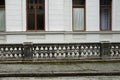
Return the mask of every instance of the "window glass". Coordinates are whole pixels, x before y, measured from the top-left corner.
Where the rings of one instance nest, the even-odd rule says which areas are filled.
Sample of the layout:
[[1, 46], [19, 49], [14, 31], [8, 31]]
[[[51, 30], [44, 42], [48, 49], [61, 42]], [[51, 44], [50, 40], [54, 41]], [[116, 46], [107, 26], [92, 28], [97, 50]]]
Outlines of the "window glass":
[[73, 0], [73, 27], [74, 31], [81, 31], [85, 30], [85, 12], [84, 14], [85, 10], [85, 0]]
[[84, 8], [75, 8], [73, 9], [74, 17], [74, 30], [84, 30]]
[[5, 0], [0, 0], [0, 5], [5, 5]]
[[28, 7], [27, 11], [27, 15], [28, 19], [27, 17], [27, 22], [28, 26], [27, 24], [27, 30], [44, 30], [45, 28], [44, 27], [44, 23], [45, 19], [43, 18], [45, 18], [44, 13], [45, 15], [44, 6], [44, 0], [28, 0], [27, 3], [28, 1], [27, 5], [28, 3], [27, 7]]
[[28, 30], [34, 30], [35, 22], [34, 20], [35, 14], [33, 6], [29, 6], [28, 9]]
[[111, 5], [111, 0], [100, 0], [100, 5]]
[[85, 3], [85, 1], [83, 0], [73, 0], [73, 5], [84, 5]]
[[101, 8], [101, 29], [104, 30], [109, 30], [110, 28], [110, 8]]
[[0, 31], [4, 31], [5, 29], [5, 0], [0, 0]]
[[111, 2], [113, 1], [109, 0], [100, 0], [100, 29], [103, 30], [111, 30], [111, 15], [112, 17], [111, 12], [111, 6], [112, 8]]
[[45, 8], [41, 7], [38, 7], [37, 10], [37, 29], [40, 30], [44, 30], [44, 10], [43, 9]]

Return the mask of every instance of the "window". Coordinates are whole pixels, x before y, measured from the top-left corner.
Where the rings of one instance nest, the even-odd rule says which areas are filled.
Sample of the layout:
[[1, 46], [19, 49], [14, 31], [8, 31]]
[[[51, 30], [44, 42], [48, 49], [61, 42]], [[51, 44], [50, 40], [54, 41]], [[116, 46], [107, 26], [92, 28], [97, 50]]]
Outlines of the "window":
[[45, 24], [45, 9], [44, 2], [45, 4], [44, 0], [27, 0], [27, 30], [30, 31], [28, 30], [36, 31], [41, 30], [45, 30], [45, 26], [44, 28]]
[[112, 7], [111, 9], [112, 5], [112, 0], [100, 0], [100, 30], [103, 31], [107, 31], [111, 30], [111, 22], [112, 24], [111, 18], [112, 14], [111, 13]]
[[85, 0], [73, 0], [73, 30], [76, 31], [84, 31], [85, 29]]
[[0, 31], [5, 31], [5, 0], [0, 0]]

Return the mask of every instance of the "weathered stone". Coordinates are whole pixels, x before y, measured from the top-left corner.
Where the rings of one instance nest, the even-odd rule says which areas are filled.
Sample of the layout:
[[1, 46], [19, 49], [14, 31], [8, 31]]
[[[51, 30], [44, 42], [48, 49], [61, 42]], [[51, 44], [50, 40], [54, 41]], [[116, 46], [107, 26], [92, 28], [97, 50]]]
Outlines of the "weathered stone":
[[38, 78], [34, 77], [23, 77], [9, 78], [10, 77], [6, 78], [0, 78], [0, 80], [120, 80], [120, 76], [88, 76], [90, 77], [87, 76], [85, 77], [36, 77]]

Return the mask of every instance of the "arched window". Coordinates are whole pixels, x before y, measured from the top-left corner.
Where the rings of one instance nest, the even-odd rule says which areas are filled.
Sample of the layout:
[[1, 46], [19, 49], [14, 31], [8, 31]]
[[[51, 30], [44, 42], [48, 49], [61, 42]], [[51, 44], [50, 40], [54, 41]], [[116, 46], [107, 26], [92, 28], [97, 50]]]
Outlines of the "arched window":
[[27, 30], [30, 31], [36, 31], [41, 30], [39, 31], [45, 30], [45, 1], [43, 0], [27, 0]]

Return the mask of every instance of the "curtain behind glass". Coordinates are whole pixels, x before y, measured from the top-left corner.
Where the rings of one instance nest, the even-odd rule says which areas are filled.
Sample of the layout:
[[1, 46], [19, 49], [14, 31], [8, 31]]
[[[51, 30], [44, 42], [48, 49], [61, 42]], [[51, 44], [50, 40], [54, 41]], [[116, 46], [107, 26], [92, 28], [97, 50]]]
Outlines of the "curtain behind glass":
[[84, 8], [74, 8], [73, 11], [74, 23], [73, 22], [74, 26], [74, 30], [84, 30]]
[[0, 9], [0, 31], [4, 31], [5, 29], [5, 10], [4, 9]]
[[101, 29], [104, 30], [110, 30], [110, 8], [101, 8]]

